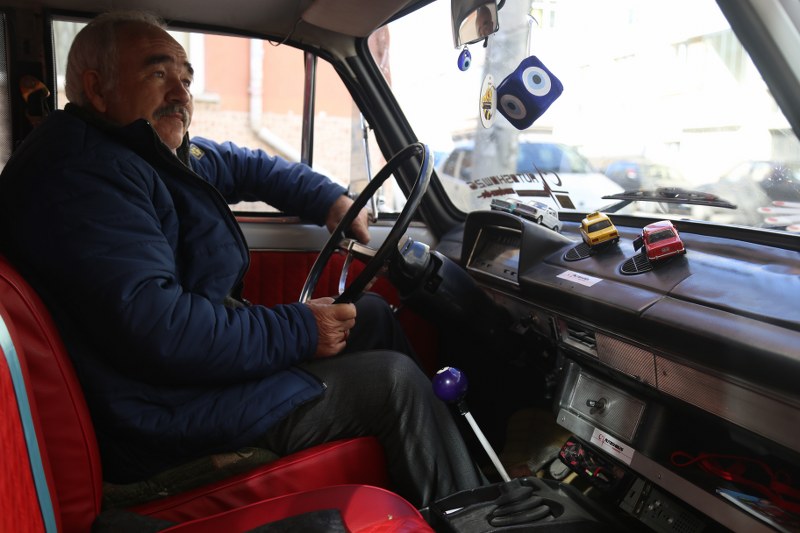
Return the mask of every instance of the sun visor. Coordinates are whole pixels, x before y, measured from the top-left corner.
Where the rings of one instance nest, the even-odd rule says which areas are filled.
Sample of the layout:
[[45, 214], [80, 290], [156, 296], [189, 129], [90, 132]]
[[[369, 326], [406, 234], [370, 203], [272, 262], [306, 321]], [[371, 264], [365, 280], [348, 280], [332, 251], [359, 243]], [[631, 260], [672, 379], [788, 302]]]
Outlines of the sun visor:
[[363, 2], [363, 0], [315, 0], [302, 14], [302, 20], [319, 27], [339, 33], [361, 37], [366, 37], [409, 4], [409, 0], [385, 0], [373, 2]]

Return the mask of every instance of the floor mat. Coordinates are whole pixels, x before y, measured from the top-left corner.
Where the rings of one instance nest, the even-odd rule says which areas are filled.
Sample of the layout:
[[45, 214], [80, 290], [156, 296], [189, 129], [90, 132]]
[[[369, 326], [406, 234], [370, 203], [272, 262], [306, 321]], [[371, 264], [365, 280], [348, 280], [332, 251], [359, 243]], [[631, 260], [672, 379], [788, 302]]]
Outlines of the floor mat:
[[557, 424], [555, 415], [550, 409], [536, 408], [529, 408], [517, 412], [510, 418], [507, 430], [507, 439], [503, 450], [499, 455], [501, 462], [511, 477], [521, 477], [535, 474], [539, 469], [543, 468], [556, 458], [564, 442], [571, 436], [571, 432]]

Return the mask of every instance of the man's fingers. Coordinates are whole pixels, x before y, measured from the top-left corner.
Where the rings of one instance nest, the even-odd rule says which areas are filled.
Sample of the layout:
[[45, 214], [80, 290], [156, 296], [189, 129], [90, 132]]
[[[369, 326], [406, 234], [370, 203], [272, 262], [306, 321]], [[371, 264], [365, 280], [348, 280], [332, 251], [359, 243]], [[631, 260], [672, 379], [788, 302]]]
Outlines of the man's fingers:
[[333, 315], [335, 319], [342, 321], [352, 320], [354, 323], [356, 316], [356, 308], [354, 304], [350, 303], [344, 304], [336, 304], [330, 305], [333, 311]]
[[317, 325], [318, 335], [316, 356], [323, 357], [334, 355], [345, 348], [350, 329], [355, 325], [356, 309], [354, 304], [334, 304], [323, 302], [323, 298], [306, 302], [314, 315]]
[[334, 298], [330, 297], [321, 297], [319, 298], [311, 299], [306, 302], [309, 305], [330, 305], [334, 303]]
[[362, 209], [362, 210], [352, 223], [350, 229], [355, 239], [364, 244], [368, 243], [370, 239], [369, 230], [369, 218], [367, 209]]
[[[333, 232], [350, 207], [355, 202], [347, 196], [341, 195], [332, 206], [329, 211], [326, 218], [326, 226], [330, 232]], [[365, 207], [359, 213], [347, 229], [346, 232], [360, 242], [366, 244], [370, 241], [369, 228], [369, 214]]]

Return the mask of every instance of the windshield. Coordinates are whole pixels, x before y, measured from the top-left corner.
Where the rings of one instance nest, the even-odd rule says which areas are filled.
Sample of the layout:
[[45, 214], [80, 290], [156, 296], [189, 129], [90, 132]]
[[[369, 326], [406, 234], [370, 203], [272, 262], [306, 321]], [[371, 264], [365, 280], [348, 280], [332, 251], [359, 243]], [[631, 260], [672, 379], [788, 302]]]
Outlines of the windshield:
[[[455, 206], [466, 212], [490, 208], [494, 199], [543, 202], [560, 213], [602, 211], [668, 219], [693, 219], [800, 233], [800, 144], [756, 68], [713, 0], [613, 0], [602, 2], [591, 0], [507, 0], [499, 12], [499, 31], [483, 42], [466, 46], [472, 62], [462, 71], [464, 48], [454, 49], [450, 27], [450, 3], [440, 0], [389, 24], [391, 87], [419, 139], [431, 146], [436, 157], [436, 173]], [[519, 91], [543, 83], [541, 78], [522, 79], [518, 69], [533, 56], [563, 85], [563, 92], [549, 103], [546, 96], [532, 104], [545, 109], [527, 125], [528, 104]], [[676, 202], [675, 198], [709, 199], [712, 194], [733, 205], [736, 209]], [[654, 191], [627, 202], [603, 197], [629, 191]], [[485, 120], [492, 91], [496, 102], [492, 120]], [[658, 201], [663, 187], [672, 190], [671, 201]], [[675, 188], [702, 194], [674, 195]]]

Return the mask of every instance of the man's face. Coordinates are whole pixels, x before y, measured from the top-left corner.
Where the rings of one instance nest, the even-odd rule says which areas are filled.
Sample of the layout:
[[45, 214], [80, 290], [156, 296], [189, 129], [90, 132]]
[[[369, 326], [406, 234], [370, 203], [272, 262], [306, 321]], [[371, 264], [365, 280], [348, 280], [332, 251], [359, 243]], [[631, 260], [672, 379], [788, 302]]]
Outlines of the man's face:
[[193, 77], [193, 71], [183, 47], [174, 40], [167, 32], [155, 27], [136, 23], [123, 26], [117, 35], [119, 56], [117, 85], [106, 99], [105, 117], [118, 124], [125, 125], [141, 118], [150, 122], [163, 142], [173, 151], [179, 147], [191, 121], [193, 110], [193, 103], [190, 87]]
[[488, 7], [482, 6], [478, 8], [476, 19], [476, 28], [479, 36], [485, 37], [493, 33], [494, 28], [492, 15]]

